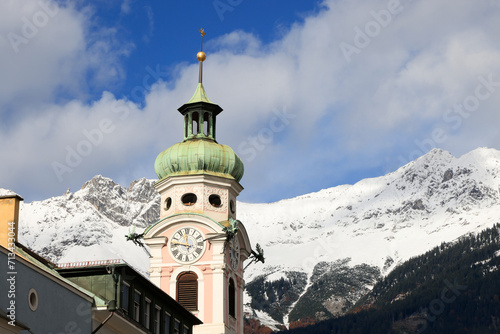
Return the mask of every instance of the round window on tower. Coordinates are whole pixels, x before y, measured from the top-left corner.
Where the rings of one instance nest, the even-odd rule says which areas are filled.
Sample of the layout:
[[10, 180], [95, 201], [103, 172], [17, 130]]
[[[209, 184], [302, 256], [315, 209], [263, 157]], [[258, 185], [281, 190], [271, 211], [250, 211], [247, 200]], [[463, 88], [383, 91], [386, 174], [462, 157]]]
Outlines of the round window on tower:
[[213, 194], [209, 196], [209, 202], [212, 206], [217, 207], [217, 208], [222, 206], [222, 204], [220, 196], [215, 194]]
[[230, 209], [231, 213], [233, 213], [234, 215], [235, 211], [235, 204], [233, 200], [231, 200], [230, 203]]
[[172, 204], [172, 200], [169, 196], [165, 201], [165, 211], [168, 211], [170, 208]]
[[190, 206], [194, 205], [197, 201], [197, 197], [196, 195], [192, 193], [188, 193], [188, 194], [183, 195], [181, 199], [182, 203], [186, 206]]

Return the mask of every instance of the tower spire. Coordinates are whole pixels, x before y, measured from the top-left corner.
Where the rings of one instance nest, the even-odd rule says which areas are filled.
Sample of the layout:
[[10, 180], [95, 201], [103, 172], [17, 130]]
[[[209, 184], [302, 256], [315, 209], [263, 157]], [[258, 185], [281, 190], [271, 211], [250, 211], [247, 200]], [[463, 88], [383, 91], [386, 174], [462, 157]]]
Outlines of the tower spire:
[[198, 51], [197, 58], [200, 63], [199, 72], [199, 83], [201, 84], [202, 82], [203, 62], [206, 58], [206, 54], [203, 51], [203, 36], [207, 35], [206, 34], [203, 28], [200, 28], [199, 31], [201, 35], [201, 46], [200, 51], [199, 53]]
[[200, 63], [199, 68], [199, 81], [195, 92], [191, 99], [190, 99], [188, 103], [200, 102], [201, 101], [209, 103], [212, 103], [208, 98], [205, 91], [202, 83], [203, 75], [203, 63], [206, 59], [206, 55], [203, 51], [203, 38], [206, 34], [203, 28], [200, 28], [199, 31], [201, 35], [201, 49], [197, 54], [197, 59]]

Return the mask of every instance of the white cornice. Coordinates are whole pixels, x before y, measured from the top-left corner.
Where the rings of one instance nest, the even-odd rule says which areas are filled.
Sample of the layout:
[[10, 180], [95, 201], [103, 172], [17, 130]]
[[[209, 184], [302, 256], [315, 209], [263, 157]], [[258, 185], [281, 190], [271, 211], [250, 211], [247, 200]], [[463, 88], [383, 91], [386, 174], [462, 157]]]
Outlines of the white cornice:
[[205, 226], [216, 233], [222, 233], [222, 227], [216, 222], [210, 218], [199, 214], [186, 213], [184, 214], [177, 214], [170, 217], [165, 218], [155, 225], [148, 229], [144, 237], [146, 241], [146, 239], [154, 238], [160, 236], [166, 229], [174, 227], [178, 225], [186, 223], [195, 224], [200, 224]]
[[232, 189], [236, 193], [236, 197], [244, 189], [239, 182], [235, 180], [206, 174], [196, 174], [194, 175], [190, 175], [174, 176], [166, 178], [157, 182], [155, 185], [155, 187], [159, 193], [163, 192], [164, 190], [176, 185], [183, 185], [201, 183], [208, 185], [224, 188]]

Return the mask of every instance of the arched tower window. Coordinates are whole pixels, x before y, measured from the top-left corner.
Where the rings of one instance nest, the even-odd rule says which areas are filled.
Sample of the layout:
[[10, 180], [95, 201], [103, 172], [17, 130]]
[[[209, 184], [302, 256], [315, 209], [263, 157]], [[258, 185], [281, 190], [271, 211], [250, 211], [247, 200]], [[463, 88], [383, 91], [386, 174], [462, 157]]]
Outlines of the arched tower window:
[[198, 276], [193, 272], [190, 271], [179, 274], [177, 281], [177, 293], [176, 300], [185, 308], [190, 311], [196, 311], [198, 308], [197, 300], [198, 302]]
[[196, 112], [192, 114], [192, 133], [193, 135], [197, 135], [199, 132], [199, 114]]
[[236, 292], [234, 280], [231, 277], [229, 280], [229, 289], [228, 293], [229, 297], [229, 315], [233, 316], [231, 317], [236, 317]]
[[210, 116], [208, 112], [206, 112], [205, 111], [203, 119], [204, 123], [203, 129], [204, 127], [204, 132], [205, 136], [209, 137], [211, 136], [211, 132], [209, 118]]

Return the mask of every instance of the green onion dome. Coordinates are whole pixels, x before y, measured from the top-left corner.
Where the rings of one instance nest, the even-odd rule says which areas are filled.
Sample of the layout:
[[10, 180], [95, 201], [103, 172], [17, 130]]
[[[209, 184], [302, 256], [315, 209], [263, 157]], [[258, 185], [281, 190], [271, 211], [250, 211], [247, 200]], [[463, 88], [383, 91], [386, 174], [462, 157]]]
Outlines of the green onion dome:
[[202, 139], [190, 139], [183, 142], [175, 144], [158, 155], [155, 162], [155, 172], [160, 180], [167, 177], [184, 175], [207, 174], [229, 178], [233, 178], [239, 182], [243, 176], [244, 170], [244, 166], [241, 160], [233, 150], [229, 146], [216, 143], [214, 140]]

